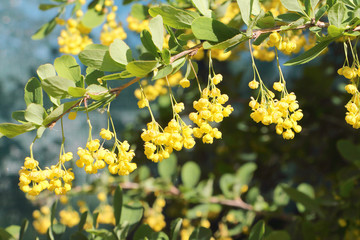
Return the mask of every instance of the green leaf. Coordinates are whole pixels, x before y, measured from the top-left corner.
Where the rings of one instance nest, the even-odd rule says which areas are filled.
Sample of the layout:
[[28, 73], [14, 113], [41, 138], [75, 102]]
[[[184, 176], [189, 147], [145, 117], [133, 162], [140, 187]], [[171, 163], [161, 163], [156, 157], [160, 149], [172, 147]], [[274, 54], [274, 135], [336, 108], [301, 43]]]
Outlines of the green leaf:
[[86, 224], [87, 214], [88, 216], [88, 211], [86, 211], [82, 213], [80, 219], [79, 225], [78, 226], [78, 230], [81, 231], [84, 229], [84, 225]]
[[310, 2], [312, 10], [315, 10], [317, 5], [318, 5], [318, 4], [320, 0], [310, 0]]
[[84, 233], [78, 231], [78, 232], [73, 233], [70, 237], [70, 240], [88, 240], [87, 236], [83, 234]]
[[347, 24], [343, 22], [346, 20], [348, 11], [344, 4], [341, 2], [339, 2], [334, 5], [328, 10], [328, 17], [330, 25], [333, 25], [339, 28], [345, 27], [346, 25]]
[[315, 16], [315, 22], [316, 22], [325, 14], [328, 9], [328, 5], [324, 5], [326, 6], [323, 6], [316, 11]]
[[151, 19], [149, 23], [149, 27], [151, 34], [153, 43], [154, 43], [157, 48], [161, 51], [163, 47], [164, 35], [163, 19], [162, 19], [161, 15], [157, 15], [157, 16]]
[[[309, 197], [313, 199], [315, 198], [315, 193], [313, 187], [310, 185], [305, 183], [301, 183], [297, 188], [298, 191], [303, 193], [307, 195]], [[306, 210], [305, 206], [300, 203], [297, 203], [296, 205], [299, 211], [300, 212], [304, 212]]]
[[44, 126], [48, 126], [50, 124], [54, 121], [58, 119], [74, 106], [79, 102], [77, 101], [70, 101], [72, 102], [67, 102], [59, 106], [54, 110], [44, 119], [43, 124]]
[[75, 83], [72, 81], [68, 79], [58, 76], [54, 76], [44, 79], [41, 84], [41, 85], [44, 90], [48, 95], [58, 99], [65, 98], [68, 94], [68, 89], [71, 87], [75, 87]]
[[44, 117], [46, 117], [46, 113], [45, 110], [42, 105], [32, 103], [28, 105], [24, 115], [25, 119], [29, 122], [33, 123], [37, 125], [42, 125]]
[[264, 240], [291, 240], [290, 235], [285, 231], [273, 231], [265, 237]]
[[195, 37], [201, 40], [206, 40], [214, 42], [221, 42], [229, 39], [233, 37], [239, 33], [240, 32], [235, 29], [231, 28], [227, 26], [221, 22], [211, 18], [204, 17], [200, 17], [196, 19], [192, 22], [191, 28]]
[[335, 39], [331, 39], [319, 43], [315, 46], [307, 51], [296, 57], [288, 61], [283, 65], [287, 66], [290, 66], [303, 64], [308, 62], [312, 60], [322, 53], [321, 52]]
[[237, 170], [236, 175], [236, 183], [244, 185], [244, 184], [248, 185], [250, 182], [253, 176], [254, 171], [257, 169], [257, 165], [254, 163], [250, 162], [244, 164]]
[[25, 110], [21, 110], [17, 111], [14, 111], [12, 114], [12, 118], [17, 121], [21, 123], [25, 123], [29, 122], [25, 119]]
[[86, 89], [79, 87], [69, 87], [68, 90], [68, 92], [71, 96], [76, 97], [81, 97], [85, 95], [86, 91]]
[[43, 94], [40, 82], [37, 78], [33, 77], [32, 79], [31, 77], [25, 86], [24, 93], [24, 99], [27, 106], [32, 103], [43, 105]]
[[149, 14], [148, 13], [149, 8], [145, 5], [136, 3], [136, 4], [133, 5], [131, 9], [131, 16], [132, 16], [140, 20], [145, 20]]
[[250, 26], [249, 25], [251, 21], [251, 15], [257, 16], [260, 12], [260, 5], [259, 0], [237, 0], [238, 6], [239, 6], [242, 18], [246, 25]]
[[66, 228], [66, 226], [62, 224], [58, 223], [56, 223], [51, 226], [52, 231], [55, 236], [55, 239], [60, 239], [60, 236], [65, 232]]
[[210, 240], [212, 236], [212, 233], [210, 229], [202, 227], [198, 227], [194, 229], [194, 230], [191, 234], [189, 238], [189, 240]]
[[81, 80], [81, 70], [74, 57], [73, 57], [69, 55], [64, 55], [60, 57], [55, 59], [54, 63], [54, 67], [58, 75], [58, 76], [71, 80], [76, 83], [77, 82]]
[[116, 227], [119, 223], [121, 218], [121, 214], [123, 205], [123, 197], [122, 188], [121, 190], [120, 186], [117, 186], [115, 190], [113, 203], [114, 209], [115, 223]]
[[57, 25], [55, 19], [58, 17], [59, 13], [57, 16], [52, 19], [48, 22], [43, 25], [33, 34], [31, 38], [34, 40], [38, 40], [42, 39], [46, 36], [52, 32], [56, 25]]
[[134, 235], [133, 239], [136, 240], [153, 239], [152, 237], [151, 239], [153, 233], [155, 233], [149, 225], [142, 224], [140, 227], [138, 227], [134, 234]]
[[183, 183], [187, 188], [191, 188], [195, 187], [199, 180], [200, 180], [201, 172], [200, 168], [198, 164], [192, 161], [189, 161], [185, 163], [181, 170], [181, 178]]
[[123, 41], [119, 39], [115, 39], [111, 44], [109, 48], [109, 52], [112, 59], [116, 62], [124, 66], [128, 64], [128, 62], [132, 61], [132, 52], [128, 45]]
[[229, 39], [222, 42], [216, 44], [212, 44], [208, 42], [204, 42], [203, 46], [205, 50], [206, 49], [221, 49], [221, 50], [234, 46], [243, 42], [249, 39], [250, 38], [245, 35], [246, 34], [240, 33]]
[[89, 67], [86, 69], [86, 73], [85, 82], [87, 85], [95, 84], [100, 85], [100, 81], [99, 83], [98, 79], [103, 77], [104, 76], [104, 72], [102, 71], [100, 71], [94, 68]]
[[158, 54], [158, 49], [156, 45], [154, 44], [151, 33], [148, 30], [144, 29], [141, 33], [140, 35], [141, 41], [146, 50], [147, 50], [153, 55], [151, 59], [155, 59], [154, 58], [153, 56], [157, 56]]
[[91, 29], [96, 27], [103, 23], [105, 19], [105, 15], [103, 11], [99, 11], [99, 12], [95, 10], [95, 6], [97, 1], [95, 1], [94, 4], [90, 4], [88, 9], [85, 13], [83, 17], [81, 19], [81, 24], [82, 24], [86, 27]]
[[125, 222], [131, 227], [132, 227], [140, 221], [143, 215], [143, 207], [141, 203], [139, 202], [134, 202], [131, 204], [123, 205], [121, 215], [124, 217], [121, 217], [120, 222], [120, 224], [124, 224]]
[[118, 63], [112, 59], [109, 53], [109, 48], [106, 46], [101, 45], [97, 44], [91, 44], [86, 47], [81, 53], [80, 51], [79, 57], [80, 61], [85, 65], [102, 71], [111, 72], [116, 72], [120, 71], [124, 69], [123, 65]]
[[153, 76], [152, 80], [155, 80], [163, 78], [169, 75], [173, 70], [172, 66], [170, 65], [168, 65], [158, 70], [158, 72]]
[[198, 9], [200, 13], [204, 15], [205, 17], [209, 17], [210, 19], [212, 11], [209, 8], [209, 0], [191, 0], [193, 4]]
[[306, 210], [316, 212], [319, 216], [323, 218], [325, 216], [315, 200], [310, 198], [310, 197], [303, 193], [297, 190], [287, 186], [283, 185], [282, 186], [282, 187], [292, 200], [298, 203], [300, 203], [304, 206]]
[[18, 239], [18, 235], [20, 231], [20, 226], [16, 225], [11, 225], [7, 227], [6, 228], [5, 230], [15, 238], [12, 238], [13, 239]]
[[360, 167], [360, 146], [358, 145], [354, 145], [353, 142], [352, 142], [348, 140], [339, 140], [337, 143], [337, 148], [341, 156], [346, 160], [353, 163], [357, 166]]
[[[96, 226], [97, 225], [97, 221], [99, 213], [100, 212], [97, 212], [93, 213], [93, 226]], [[85, 231], [89, 232], [88, 229]]]
[[141, 60], [137, 61], [133, 61], [129, 63], [126, 67], [126, 70], [132, 74], [137, 77], [143, 77], [147, 75], [156, 68], [156, 67], [158, 63], [157, 61], [144, 61]]
[[300, 14], [292, 12], [288, 12], [288, 13], [281, 14], [276, 17], [276, 20], [284, 22], [292, 22], [296, 21], [303, 16], [300, 15]]
[[161, 55], [162, 59], [165, 64], [170, 64], [171, 56], [171, 54], [169, 50], [165, 48], [164, 48], [161, 53]]
[[12, 138], [23, 133], [31, 131], [35, 129], [34, 125], [31, 123], [19, 124], [5, 123], [1, 123], [0, 126], [0, 138], [4, 136], [9, 137], [7, 138]]
[[45, 11], [50, 9], [63, 6], [62, 4], [40, 4], [39, 6], [39, 10]]
[[19, 240], [22, 240], [24, 237], [24, 233], [26, 232], [29, 222], [27, 219], [24, 219], [22, 222], [19, 234]]
[[182, 219], [180, 218], [176, 218], [178, 219], [173, 220], [170, 225], [170, 234], [171, 240], [177, 240], [179, 237], [182, 224]]
[[158, 170], [160, 177], [161, 177], [167, 180], [171, 181], [172, 177], [175, 175], [177, 168], [177, 159], [175, 155], [173, 154], [172, 153], [168, 159], [165, 159], [159, 163], [158, 164]]
[[179, 71], [181, 67], [185, 64], [186, 60], [186, 58], [181, 58], [175, 61], [171, 64], [173, 69], [172, 74], [174, 74], [178, 71]]
[[263, 238], [265, 231], [265, 222], [262, 220], [261, 220], [257, 222], [251, 229], [249, 237], [249, 240], [259, 240], [263, 239]]
[[149, 12], [152, 17], [156, 17], [157, 15], [161, 15], [163, 19], [164, 24], [168, 25], [173, 28], [180, 29], [187, 29], [191, 28], [191, 24], [194, 19], [195, 19], [194, 14], [188, 12], [168, 5], [162, 5], [164, 6], [157, 7], [153, 7], [149, 9]]
[[52, 227], [54, 224], [54, 223], [56, 211], [57, 206], [58, 202], [59, 201], [55, 200], [51, 207], [50, 222]]
[[334, 37], [339, 37], [343, 35], [345, 29], [343, 28], [339, 28], [333, 25], [330, 25], [327, 30], [328, 30], [328, 32], [329, 36]]
[[37, 131], [36, 135], [38, 139], [40, 139], [47, 128], [43, 126], [40, 126], [37, 130]]
[[91, 84], [93, 85], [89, 85], [86, 89], [87, 92], [90, 97], [95, 100], [102, 100], [105, 96], [109, 94], [108, 89], [99, 85]]
[[4, 229], [2, 228], [0, 228], [0, 239], [3, 240], [8, 240], [12, 239], [11, 240], [15, 239], [13, 236]]
[[260, 28], [270, 28], [275, 26], [275, 20], [272, 14], [271, 13], [271, 12], [267, 13], [266, 13], [264, 17], [260, 18], [257, 22], [257, 26]]
[[50, 77], [56, 76], [56, 71], [53, 65], [51, 64], [46, 64], [39, 66], [39, 68], [37, 69], [37, 73], [41, 81], [42, 80], [43, 80]]
[[303, 9], [298, 0], [281, 0], [281, 2], [284, 7], [290, 11], [302, 13], [303, 11]]
[[288, 195], [285, 192], [281, 186], [282, 185], [277, 185], [273, 193], [273, 199], [274, 203], [278, 206], [284, 206], [288, 204], [290, 199]]
[[234, 181], [235, 183], [235, 178], [233, 174], [226, 173], [222, 175], [219, 182], [220, 188], [222, 192], [226, 198], [233, 198], [234, 196], [233, 187]]

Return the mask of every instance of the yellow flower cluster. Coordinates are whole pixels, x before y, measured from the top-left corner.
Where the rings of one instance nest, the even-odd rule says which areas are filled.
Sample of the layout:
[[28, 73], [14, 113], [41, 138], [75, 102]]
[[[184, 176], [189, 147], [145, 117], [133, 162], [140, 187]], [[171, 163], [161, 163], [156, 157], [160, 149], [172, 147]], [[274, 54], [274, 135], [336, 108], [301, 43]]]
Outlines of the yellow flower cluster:
[[[167, 83], [166, 79], [161, 78], [155, 81], [154, 85], [149, 84], [146, 80], [141, 81], [141, 86], [142, 84], [144, 94], [146, 95], [146, 99], [144, 97], [140, 88], [136, 89], [134, 93], [136, 98], [140, 100], [138, 104], [140, 108], [147, 106], [147, 101], [145, 100], [152, 101], [154, 101], [158, 96], [167, 94], [168, 92]], [[182, 73], [179, 71], [174, 74], [170, 76], [168, 76], [168, 80], [171, 87], [175, 86], [180, 84], [180, 82], [183, 78]]]
[[262, 43], [263, 44], [257, 45], [252, 45], [253, 49], [253, 54], [255, 58], [260, 60], [262, 61], [266, 61], [270, 62], [274, 60], [275, 56], [275, 52], [274, 51], [270, 51], [268, 50], [268, 46], [264, 46], [266, 45]]
[[195, 140], [192, 136], [193, 130], [190, 125], [186, 125], [181, 119], [178, 114], [175, 114], [175, 118], [173, 118], [163, 130], [161, 128], [157, 122], [153, 121], [147, 124], [147, 129], [143, 129], [143, 134], [142, 132], [141, 137], [145, 143], [144, 146], [145, 150], [145, 154], [147, 158], [155, 162], [161, 161], [168, 158], [173, 151], [174, 148], [177, 151], [179, 151], [183, 148], [191, 149], [195, 144]]
[[64, 225], [65, 225], [71, 228], [72, 227], [76, 226], [80, 221], [80, 217], [78, 212], [74, 210], [61, 210], [59, 213], [60, 218], [60, 222]]
[[163, 214], [162, 213], [164, 206], [165, 208], [166, 203], [164, 199], [162, 198], [157, 198], [154, 203], [152, 208], [146, 209], [145, 213], [144, 214], [144, 223], [149, 225], [154, 231], [158, 232], [162, 230], [166, 225], [165, 218]]
[[359, 76], [360, 78], [360, 68], [357, 69], [354, 67], [345, 66], [341, 68], [337, 71], [338, 74], [343, 76], [348, 79], [351, 80]]
[[39, 210], [34, 210], [32, 214], [34, 219], [33, 224], [34, 229], [39, 233], [42, 234], [46, 234], [47, 231], [51, 224], [50, 217], [50, 211], [49, 207], [45, 206], [44, 206], [40, 208], [40, 212]]
[[254, 57], [262, 61], [270, 61], [274, 60], [275, 56], [274, 51], [268, 49], [271, 47], [276, 47], [280, 51], [287, 55], [296, 54], [300, 52], [303, 47], [305, 51], [313, 47], [316, 42], [316, 40], [312, 34], [309, 35], [308, 42], [303, 34], [300, 36], [294, 32], [286, 32], [286, 37], [282, 37], [279, 33], [275, 32], [270, 34], [268, 42], [264, 41], [259, 46], [253, 45], [253, 53]]
[[233, 52], [229, 51], [225, 53], [224, 50], [216, 49], [212, 49], [211, 52], [211, 57], [218, 60], [219, 61], [224, 61], [228, 60], [232, 53]]
[[[54, 192], [58, 195], [62, 195], [71, 190], [72, 186], [72, 182], [74, 179], [74, 174], [71, 169], [63, 170], [64, 162], [72, 160], [73, 156], [71, 152], [69, 152], [60, 156], [60, 162], [56, 165], [52, 165], [50, 169], [41, 170], [38, 161], [30, 157], [26, 157], [25, 160], [24, 165], [19, 172], [19, 186], [22, 191], [32, 196], [38, 196], [42, 191], [47, 189]], [[32, 183], [32, 186], [29, 185]]]
[[134, 31], [139, 33], [141, 32], [145, 29], [149, 30], [149, 20], [145, 19], [146, 20], [141, 21], [138, 19], [130, 15], [130, 16], [127, 17], [128, 27], [131, 31]]
[[339, 69], [338, 72], [339, 75], [342, 75], [351, 81], [351, 83], [350, 83], [345, 86], [345, 90], [350, 94], [352, 95], [352, 97], [349, 102], [344, 106], [347, 110], [345, 119], [347, 123], [351, 125], [356, 129], [360, 128], [360, 110], [359, 112], [360, 104], [360, 93], [357, 87], [357, 77], [360, 76], [360, 67], [358, 70], [355, 68], [351, 68], [347, 66], [344, 67]]
[[[276, 133], [283, 136], [284, 139], [294, 139], [295, 133], [293, 132], [299, 133], [302, 129], [300, 125], [299, 126], [297, 122], [302, 119], [303, 115], [302, 111], [299, 109], [299, 105], [296, 99], [296, 95], [293, 93], [288, 94], [285, 86], [285, 82], [275, 82], [273, 86], [274, 90], [281, 92], [281, 96], [282, 96], [280, 100], [275, 99], [275, 94], [266, 88], [261, 81], [261, 86], [260, 93], [261, 97], [260, 103], [252, 97], [249, 105], [252, 109], [253, 112], [249, 116], [257, 123], [261, 122], [265, 125], [276, 124]], [[253, 89], [257, 88], [258, 84], [255, 84], [256, 80], [251, 81], [248, 86]]]
[[[119, 146], [118, 148], [119, 152], [118, 155], [111, 151], [100, 146], [100, 141], [97, 139], [88, 142], [85, 149], [79, 147], [77, 153], [79, 155], [80, 159], [76, 161], [76, 165], [80, 168], [84, 168], [85, 172], [89, 174], [95, 174], [98, 170], [106, 167], [106, 164], [108, 164], [108, 168], [110, 173], [112, 174], [127, 175], [135, 170], [137, 167], [136, 163], [131, 162], [135, 154], [133, 150], [130, 150], [130, 146], [127, 141], [119, 142]], [[103, 129], [103, 133], [105, 134], [105, 129]]]
[[240, 13], [240, 10], [238, 4], [235, 2], [231, 2], [233, 3], [230, 3], [225, 13], [225, 15], [219, 20], [223, 23], [226, 24], [230, 23], [231, 20]]
[[116, 16], [117, 6], [113, 6], [113, 2], [111, 2], [109, 6], [111, 7], [111, 11], [107, 14], [106, 18], [106, 22], [103, 26], [102, 30], [100, 34], [100, 40], [101, 44], [109, 46], [115, 39], [122, 39], [120, 40], [126, 39], [127, 35], [124, 30], [121, 24], [116, 21]]
[[62, 30], [59, 37], [58, 36], [59, 51], [63, 53], [76, 55], [80, 53], [86, 46], [93, 43], [91, 39], [89, 38], [88, 33], [92, 30], [87, 28], [80, 23], [76, 20], [71, 18], [67, 20], [66, 29]]
[[295, 41], [284, 38], [282, 38], [278, 32], [274, 32], [270, 34], [268, 42], [267, 41], [268, 46], [273, 47], [275, 47], [284, 53], [289, 55], [297, 49], [297, 46]]
[[220, 73], [210, 79], [210, 83], [207, 88], [203, 89], [201, 98], [197, 101], [194, 101], [193, 106], [197, 112], [190, 113], [189, 117], [198, 127], [193, 128], [193, 133], [196, 138], [202, 138], [203, 143], [212, 144], [214, 138], [219, 139], [222, 137], [222, 133], [216, 128], [213, 128], [209, 123], [214, 122], [218, 123], [222, 122], [224, 117], [228, 117], [233, 111], [232, 105], [222, 106], [228, 101], [229, 97], [225, 94], [221, 94], [221, 90], [214, 86], [221, 82], [223, 77]]
[[97, 211], [99, 212], [98, 218], [97, 221], [100, 224], [110, 224], [115, 225], [114, 209], [113, 208], [111, 205], [105, 204], [107, 205], [100, 205], [100, 206]]
[[263, 1], [261, 2], [261, 6], [262, 8], [265, 12], [270, 11], [274, 17], [279, 16], [277, 15], [283, 14], [287, 12], [287, 9], [282, 5], [280, 0], [272, 0], [270, 1]]

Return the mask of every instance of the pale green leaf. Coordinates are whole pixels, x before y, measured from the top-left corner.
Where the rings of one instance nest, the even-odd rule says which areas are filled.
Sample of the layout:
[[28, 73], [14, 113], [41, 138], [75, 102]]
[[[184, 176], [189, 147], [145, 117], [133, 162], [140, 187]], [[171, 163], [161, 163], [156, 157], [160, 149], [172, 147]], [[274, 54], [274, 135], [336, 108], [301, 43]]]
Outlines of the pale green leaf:
[[59, 99], [64, 98], [68, 95], [68, 91], [69, 87], [75, 87], [75, 83], [71, 80], [57, 76], [52, 76], [54, 77], [49, 77], [43, 80], [41, 84], [41, 85], [44, 90], [48, 95]]
[[150, 73], [153, 69], [155, 69], [158, 64], [158, 62], [156, 61], [144, 61], [138, 60], [140, 61], [133, 61], [129, 63], [126, 67], [127, 71], [137, 77], [143, 77]]
[[348, 11], [344, 4], [341, 2], [339, 2], [334, 5], [328, 10], [328, 15], [329, 23], [339, 28], [345, 27], [346, 24], [343, 22], [346, 20]]
[[260, 5], [259, 0], [237, 0], [238, 6], [239, 6], [242, 18], [246, 25], [250, 26], [249, 25], [251, 21], [251, 15], [257, 16], [260, 12]]
[[56, 76], [56, 71], [53, 65], [48, 63], [49, 64], [40, 65], [38, 69], [37, 68], [37, 73], [40, 79], [42, 80], [47, 78], [50, 77]]
[[0, 138], [4, 136], [9, 137], [7, 138], [12, 138], [23, 133], [31, 131], [35, 129], [35, 126], [31, 123], [20, 124], [6, 123], [1, 123], [0, 126]]
[[26, 111], [25, 109], [25, 114], [24, 116], [27, 121], [33, 123], [37, 125], [42, 125], [44, 117], [46, 117], [46, 113], [45, 110], [42, 105], [32, 103], [28, 105]]
[[184, 185], [185, 186], [189, 188], [192, 188], [196, 186], [199, 181], [201, 176], [201, 172], [200, 168], [198, 164], [192, 161], [189, 161], [185, 163], [181, 170], [181, 178]]
[[153, 7], [149, 9], [149, 12], [152, 17], [156, 17], [157, 15], [161, 15], [163, 19], [164, 24], [168, 25], [171, 27], [178, 29], [186, 29], [191, 28], [191, 24], [192, 22], [195, 18], [193, 14], [183, 10], [167, 5], [162, 5], [164, 6], [157, 7]]
[[123, 41], [119, 39], [115, 39], [109, 48], [109, 52], [112, 59], [116, 62], [123, 65], [127, 65], [129, 63], [128, 62], [132, 61], [132, 52], [128, 45]]
[[58, 76], [74, 81], [75, 83], [81, 80], [81, 70], [74, 57], [73, 57], [69, 55], [64, 55], [60, 57], [55, 59], [54, 63], [54, 67], [58, 75]]
[[211, 18], [204, 17], [200, 17], [196, 19], [192, 23], [191, 27], [194, 34], [196, 38], [203, 40], [207, 40], [213, 42], [221, 42], [229, 39], [240, 33], [235, 29], [231, 28], [227, 26], [221, 22]]
[[283, 65], [287, 66], [298, 65], [306, 63], [312, 60], [321, 54], [321, 52], [335, 39], [331, 39], [319, 43], [312, 48], [300, 55], [288, 61]]
[[24, 98], [26, 105], [28, 105], [32, 103], [43, 105], [43, 93], [40, 82], [37, 78], [34, 77], [30, 79], [29, 80], [25, 86], [24, 91]]
[[281, 0], [281, 2], [284, 7], [290, 11], [302, 13], [303, 11], [303, 9], [298, 0]]
[[253, 226], [250, 232], [249, 239], [250, 240], [262, 240], [265, 232], [265, 224], [263, 220], [260, 220]]
[[197, 9], [198, 9], [200, 13], [206, 17], [211, 17], [211, 12], [212, 12], [209, 8], [209, 0], [192, 0], [193, 6], [194, 4]]
[[157, 15], [157, 16], [151, 19], [149, 23], [149, 27], [151, 34], [153, 43], [154, 43], [157, 48], [161, 51], [163, 47], [164, 35], [163, 19], [162, 19], [161, 15]]
[[88, 5], [91, 6], [85, 13], [84, 15], [81, 19], [81, 24], [82, 24], [86, 27], [91, 29], [96, 27], [103, 23], [105, 19], [105, 15], [103, 11], [99, 11], [99, 12], [95, 10], [95, 6], [93, 5]]

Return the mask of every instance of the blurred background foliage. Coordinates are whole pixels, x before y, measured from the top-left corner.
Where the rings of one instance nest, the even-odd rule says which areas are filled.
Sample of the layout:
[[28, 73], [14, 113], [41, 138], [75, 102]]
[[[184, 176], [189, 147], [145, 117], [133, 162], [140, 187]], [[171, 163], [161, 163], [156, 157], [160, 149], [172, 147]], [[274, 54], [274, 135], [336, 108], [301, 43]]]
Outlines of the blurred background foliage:
[[[230, 213], [242, 220], [240, 228], [233, 239], [244, 238], [249, 232], [246, 227], [250, 228], [254, 220], [265, 219], [268, 226], [275, 230], [287, 230], [293, 239], [345, 239], [359, 239], [360, 213], [358, 184], [360, 161], [358, 131], [345, 123], [345, 105], [351, 97], [343, 90], [347, 80], [337, 75], [336, 70], [341, 67], [344, 60], [342, 43], [333, 43], [326, 54], [305, 65], [282, 68], [290, 91], [296, 92], [304, 117], [301, 121], [304, 130], [291, 141], [287, 141], [274, 133], [276, 129], [255, 124], [249, 116], [251, 110], [247, 105], [251, 93], [247, 86], [252, 77], [249, 52], [235, 53], [232, 60], [223, 62], [215, 61], [216, 72], [223, 74], [222, 92], [227, 93], [235, 110], [231, 117], [224, 120], [218, 128], [223, 132], [223, 138], [211, 145], [197, 144], [194, 149], [178, 152], [163, 166], [145, 160], [140, 135], [150, 117], [147, 112], [137, 108], [133, 87], [126, 89], [112, 105], [111, 113], [121, 137], [136, 147], [136, 161], [139, 167], [129, 178], [134, 181], [142, 182], [144, 189], [154, 187], [162, 190], [153, 194], [141, 193], [125, 186], [128, 197], [147, 200], [148, 208], [155, 207], [160, 196], [168, 194], [168, 181], [189, 186], [188, 194], [183, 201], [170, 193], [163, 211], [168, 230], [170, 221], [180, 217], [201, 221], [204, 211], [209, 215], [204, 217], [210, 220], [212, 232], [219, 231], [218, 221], [228, 217], [228, 228], [237, 226], [240, 222], [231, 221]], [[37, 9], [39, 1], [11, 0], [1, 2], [0, 11], [2, 37], [0, 39], [0, 92], [1, 122], [10, 121], [12, 111], [26, 108], [22, 98], [24, 84], [28, 79], [36, 74], [36, 69], [39, 65], [50, 62], [59, 55], [56, 43], [56, 37], [60, 30], [40, 41], [33, 41], [29, 38], [43, 22], [54, 15], [51, 11], [41, 12]], [[28, 133], [13, 139], [1, 138], [0, 143], [0, 193], [0, 217], [0, 227], [6, 227], [12, 224], [19, 224], [23, 218], [32, 219], [33, 211], [44, 205], [50, 205], [52, 198], [42, 198], [34, 202], [28, 200], [18, 188], [18, 172], [23, 160], [29, 153], [28, 145], [32, 142], [33, 133]], [[211, 180], [213, 194], [234, 194], [234, 187], [239, 180], [235, 177], [241, 167], [247, 166], [249, 176], [239, 188], [244, 201], [254, 207], [256, 212], [223, 205], [221, 211], [214, 207], [212, 218], [209, 209], [202, 211], [200, 203], [192, 198], [200, 197], [190, 190], [198, 184], [187, 182], [185, 166], [194, 161], [201, 169], [199, 180], [206, 181], [199, 188], [206, 189], [206, 184]], [[75, 185], [91, 184], [96, 187], [84, 196], [76, 196], [70, 200], [73, 206], [79, 205], [78, 200], [85, 200], [91, 211], [106, 201], [97, 194], [104, 191], [106, 195], [114, 190], [114, 184], [108, 184], [119, 180], [104, 173], [88, 178], [82, 171], [78, 171]], [[61, 130], [57, 126], [35, 145], [34, 151], [40, 162], [56, 162], [61, 136]], [[77, 147], [85, 144], [87, 136], [87, 127], [84, 116], [79, 116], [76, 121], [65, 121], [68, 150], [75, 152]], [[286, 197], [280, 184], [297, 188], [311, 198], [315, 199], [321, 210], [300, 206]], [[159, 124], [165, 125], [171, 115], [169, 96], [161, 96], [153, 107]], [[257, 62], [265, 83], [270, 85], [278, 78], [275, 62]], [[175, 93], [185, 105], [191, 105], [198, 93], [194, 83], [185, 95], [183, 89], [176, 88]], [[93, 132], [97, 132], [106, 125], [106, 115], [95, 111], [90, 117], [94, 128]], [[134, 49], [139, 42], [137, 35], [128, 30], [125, 23], [124, 27], [128, 35], [126, 42]], [[199, 77], [205, 80], [208, 73], [206, 58], [199, 63]], [[130, 10], [131, 4], [120, 8], [121, 18], [125, 18]], [[281, 54], [281, 63], [290, 58]], [[291, 200], [298, 200], [290, 193]], [[197, 167], [189, 166], [190, 172]]]

